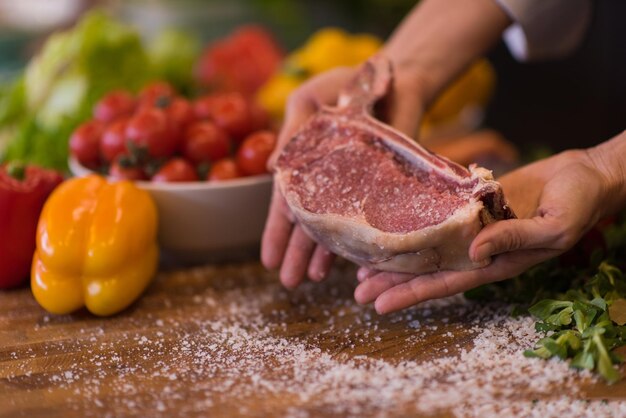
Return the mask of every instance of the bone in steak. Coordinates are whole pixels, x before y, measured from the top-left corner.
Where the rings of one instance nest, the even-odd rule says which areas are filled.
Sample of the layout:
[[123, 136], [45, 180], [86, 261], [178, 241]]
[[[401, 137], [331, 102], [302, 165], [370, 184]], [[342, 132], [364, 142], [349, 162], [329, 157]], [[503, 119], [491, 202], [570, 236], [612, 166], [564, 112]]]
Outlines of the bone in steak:
[[420, 274], [440, 270], [466, 270], [484, 266], [469, 259], [468, 250], [470, 243], [484, 225], [499, 220], [514, 217], [505, 200], [499, 183], [494, 181], [490, 171], [473, 165], [467, 169], [427, 150], [400, 132], [372, 117], [374, 103], [387, 93], [391, 79], [391, 65], [384, 56], [378, 55], [363, 65], [354, 79], [341, 94], [336, 107], [322, 107], [288, 143], [277, 160], [275, 180], [298, 222], [313, 239], [331, 251], [361, 265], [380, 270]]

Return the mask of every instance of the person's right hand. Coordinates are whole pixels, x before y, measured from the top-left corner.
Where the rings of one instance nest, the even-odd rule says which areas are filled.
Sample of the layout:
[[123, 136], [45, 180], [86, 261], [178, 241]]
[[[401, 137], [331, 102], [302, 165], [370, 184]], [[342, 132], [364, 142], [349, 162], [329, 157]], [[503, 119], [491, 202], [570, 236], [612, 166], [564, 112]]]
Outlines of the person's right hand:
[[[306, 275], [313, 281], [320, 281], [325, 278], [335, 256], [323, 247], [316, 244], [295, 221], [280, 191], [275, 185], [262, 240], [261, 259], [267, 269], [280, 269], [280, 280], [285, 287], [293, 288], [300, 284]], [[356, 68], [338, 68], [322, 74], [306, 82], [291, 95], [287, 105], [284, 123], [279, 135], [277, 147], [269, 161], [269, 168], [273, 169], [276, 160], [285, 145], [317, 110], [321, 105], [328, 104], [334, 105], [342, 88], [349, 82], [356, 72]], [[382, 115], [386, 122], [408, 135], [413, 137], [417, 131], [424, 106], [421, 98], [418, 80], [413, 77], [404, 77], [402, 73], [395, 73], [391, 92], [385, 99]]]
[[380, 314], [396, 311], [424, 301], [453, 295], [481, 285], [514, 277], [536, 264], [559, 255], [570, 249], [590, 229], [602, 218], [616, 213], [624, 207], [625, 197], [626, 172], [621, 161], [626, 142], [626, 133], [599, 146], [586, 150], [570, 150], [520, 168], [505, 175], [499, 179], [507, 199], [518, 218], [491, 223], [480, 231], [469, 247], [468, 255], [475, 262], [490, 260], [490, 264], [481, 268], [465, 271], [441, 271], [418, 275], [402, 273], [379, 272], [361, 267], [358, 273], [360, 284], [355, 291], [355, 299], [360, 303], [375, 302], [375, 308]]

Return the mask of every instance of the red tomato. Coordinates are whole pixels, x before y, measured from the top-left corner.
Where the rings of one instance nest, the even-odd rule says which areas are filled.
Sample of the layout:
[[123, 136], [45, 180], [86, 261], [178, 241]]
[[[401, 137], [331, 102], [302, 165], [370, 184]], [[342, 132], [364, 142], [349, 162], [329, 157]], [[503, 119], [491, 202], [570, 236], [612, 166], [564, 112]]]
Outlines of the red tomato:
[[211, 117], [214, 122], [228, 133], [234, 140], [240, 140], [252, 132], [254, 128], [254, 121], [251, 114], [251, 106], [249, 101], [240, 93], [229, 93], [216, 96], [214, 96], [214, 101], [210, 109]]
[[242, 174], [238, 168], [236, 163], [233, 158], [225, 158], [216, 162], [212, 165], [208, 175], [208, 181], [218, 181], [232, 179], [242, 177]]
[[126, 131], [129, 119], [130, 118], [122, 118], [122, 119], [115, 121], [106, 128], [100, 142], [100, 152], [103, 158], [107, 162], [113, 162], [118, 155], [127, 154], [126, 141]]
[[269, 127], [270, 119], [267, 111], [255, 102], [250, 102], [250, 115], [252, 123], [252, 128], [253, 132], [256, 131], [266, 129]]
[[109, 177], [113, 179], [120, 180], [146, 180], [147, 178], [145, 171], [140, 167], [132, 165], [129, 159], [125, 156], [118, 156], [115, 160], [111, 165], [109, 172]]
[[213, 162], [225, 157], [229, 154], [231, 145], [228, 137], [224, 131], [211, 122], [207, 121], [201, 121], [189, 126], [186, 131], [182, 146], [182, 152], [183, 156], [194, 163], [198, 164], [204, 162]]
[[90, 168], [94, 168], [98, 166], [100, 162], [100, 141], [105, 128], [105, 124], [98, 120], [91, 120], [80, 125], [73, 133], [69, 142], [70, 153], [83, 165]]
[[105, 95], [95, 106], [93, 114], [95, 119], [105, 122], [110, 122], [123, 116], [128, 116], [132, 114], [136, 106], [136, 101], [132, 94], [124, 90], [114, 90]]
[[242, 173], [246, 175], [253, 175], [267, 173], [267, 162], [276, 144], [276, 134], [270, 131], [259, 131], [252, 134], [245, 139], [237, 152], [236, 159], [237, 164]]
[[157, 182], [181, 182], [198, 181], [199, 179], [194, 166], [183, 158], [173, 158], [163, 165], [152, 178], [152, 181]]
[[175, 89], [169, 83], [162, 81], [157, 81], [149, 84], [144, 87], [139, 94], [139, 98], [140, 106], [145, 107], [166, 107], [167, 103], [173, 99], [176, 94]]
[[174, 135], [166, 114], [163, 110], [156, 108], [143, 108], [129, 120], [126, 130], [126, 139], [138, 147], [147, 149], [149, 155], [156, 158], [167, 157], [173, 154], [176, 150], [178, 146], [178, 138]]
[[193, 105], [195, 117], [199, 119], [209, 119], [217, 121], [226, 129], [236, 136], [245, 137], [245, 134], [255, 131], [268, 128], [269, 124], [269, 117], [267, 113], [261, 106], [238, 93], [208, 95], [196, 99]]
[[176, 134], [181, 135], [185, 132], [186, 127], [195, 121], [194, 109], [190, 102], [183, 98], [174, 98], [170, 104], [165, 110]]
[[212, 111], [215, 101], [214, 96], [207, 95], [196, 99], [193, 104], [194, 115], [198, 119], [212, 119]]
[[201, 54], [196, 71], [196, 76], [202, 84], [223, 91], [237, 91], [251, 96], [262, 85], [279, 69], [283, 59], [283, 53], [269, 32], [259, 26], [243, 26], [228, 37], [212, 44]]
[[249, 25], [241, 27], [232, 35], [233, 42], [237, 45], [241, 64], [236, 68], [240, 71], [238, 74], [248, 88], [248, 91], [255, 91], [277, 72], [283, 61], [283, 52], [275, 40], [269, 32], [260, 26]]

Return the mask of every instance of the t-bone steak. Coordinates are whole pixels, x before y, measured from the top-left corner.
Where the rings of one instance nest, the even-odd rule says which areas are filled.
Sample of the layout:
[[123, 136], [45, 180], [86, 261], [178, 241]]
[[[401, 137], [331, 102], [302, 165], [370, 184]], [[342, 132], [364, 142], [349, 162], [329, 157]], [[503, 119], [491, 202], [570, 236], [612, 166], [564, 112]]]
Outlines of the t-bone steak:
[[475, 166], [468, 169], [430, 152], [408, 137], [373, 117], [373, 105], [388, 92], [392, 75], [390, 62], [379, 54], [363, 65], [356, 76], [341, 93], [336, 107], [322, 106], [286, 145], [277, 161], [275, 179], [297, 221], [313, 239], [331, 251], [360, 265], [379, 270], [420, 274], [440, 270], [467, 270], [485, 266], [470, 260], [468, 250], [471, 241], [485, 225], [498, 220], [514, 217], [504, 198], [500, 184], [494, 180], [489, 170]]

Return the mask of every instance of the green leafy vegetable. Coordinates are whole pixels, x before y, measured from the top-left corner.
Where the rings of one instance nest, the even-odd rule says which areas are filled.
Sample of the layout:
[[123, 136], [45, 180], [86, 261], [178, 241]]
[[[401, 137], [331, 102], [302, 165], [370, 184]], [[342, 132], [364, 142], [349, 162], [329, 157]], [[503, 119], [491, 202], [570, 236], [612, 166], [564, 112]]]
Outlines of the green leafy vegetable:
[[194, 86], [193, 75], [193, 67], [200, 53], [200, 45], [198, 40], [186, 33], [172, 29], [168, 29], [159, 33], [155, 39], [149, 44], [148, 49], [149, 56], [155, 77], [159, 79], [166, 79], [176, 87], [179, 92], [186, 93], [191, 93]]
[[621, 298], [614, 301], [611, 305], [609, 309], [609, 315], [612, 321], [621, 326], [626, 324], [626, 300]]
[[528, 312], [539, 320], [534, 324], [537, 331], [546, 334], [535, 345], [534, 350], [527, 350], [524, 354], [529, 357], [571, 359], [570, 366], [595, 371], [611, 384], [621, 377], [615, 366], [623, 361], [612, 350], [626, 344], [626, 277], [623, 272], [626, 255], [626, 218], [603, 228], [604, 248], [598, 248], [588, 256], [589, 262], [580, 266], [572, 262], [571, 252], [558, 259], [551, 260], [534, 267], [516, 278], [497, 284], [491, 284], [467, 293], [467, 297], [477, 299], [500, 299], [515, 303], [514, 313], [518, 313], [526, 307]]
[[66, 167], [68, 141], [72, 131], [78, 124], [90, 116], [92, 105], [107, 91], [114, 88], [138, 89], [147, 79], [148, 58], [143, 48], [138, 34], [131, 28], [115, 21], [103, 13], [94, 12], [85, 16], [75, 28], [51, 35], [42, 49], [30, 62], [22, 75], [7, 91], [0, 101], [0, 135], [9, 143], [2, 159], [26, 161], [53, 168], [62, 169]]
[[195, 57], [194, 40], [179, 33], [169, 32], [147, 52], [136, 30], [113, 19], [102, 12], [96, 11], [88, 14], [72, 29], [51, 35], [39, 53], [30, 61], [23, 74], [10, 86], [6, 86], [0, 94], [0, 161], [19, 160], [62, 170], [66, 168], [69, 136], [76, 126], [90, 117], [93, 106], [97, 100], [110, 90], [120, 88], [135, 91], [152, 79], [164, 79], [178, 86], [184, 84], [188, 87], [192, 77], [191, 67]]

